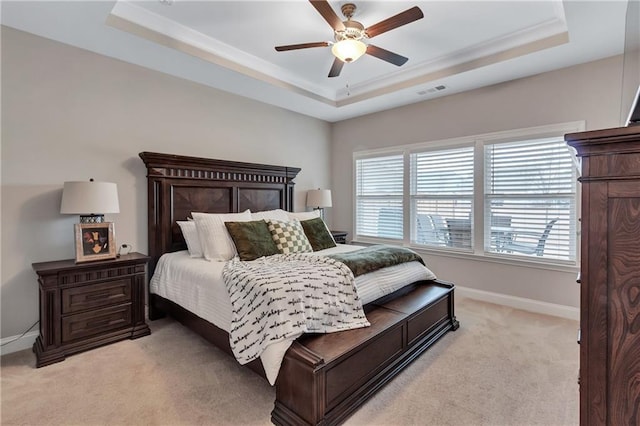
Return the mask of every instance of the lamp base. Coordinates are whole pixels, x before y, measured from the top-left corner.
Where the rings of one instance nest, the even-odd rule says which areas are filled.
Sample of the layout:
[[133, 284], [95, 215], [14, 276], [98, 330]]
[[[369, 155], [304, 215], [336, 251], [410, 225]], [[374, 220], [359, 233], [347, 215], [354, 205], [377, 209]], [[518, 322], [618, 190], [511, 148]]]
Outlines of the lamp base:
[[103, 223], [105, 222], [104, 215], [102, 214], [91, 214], [89, 215], [80, 215], [80, 223]]

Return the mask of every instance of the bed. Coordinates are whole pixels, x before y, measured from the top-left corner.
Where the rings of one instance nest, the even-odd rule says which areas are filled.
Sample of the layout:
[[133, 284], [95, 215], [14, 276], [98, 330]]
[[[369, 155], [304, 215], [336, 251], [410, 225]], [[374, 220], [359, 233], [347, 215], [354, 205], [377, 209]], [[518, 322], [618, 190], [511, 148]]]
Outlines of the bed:
[[[369, 327], [327, 334], [305, 334], [292, 343], [284, 355], [275, 384], [276, 398], [271, 416], [272, 423], [282, 425], [340, 424], [380, 388], [449, 331], [456, 330], [459, 325], [454, 312], [454, 285], [437, 279], [420, 280], [363, 305]], [[277, 209], [293, 211], [294, 179], [299, 172], [299, 168], [226, 161], [148, 152], [143, 152], [139, 154], [147, 167], [148, 209], [149, 273], [153, 275], [162, 255], [184, 251], [186, 246], [178, 221], [187, 220], [191, 212], [238, 213], [249, 209], [253, 212]], [[153, 320], [169, 315], [231, 355], [228, 332], [169, 299], [150, 291], [148, 295], [149, 318]], [[255, 359], [246, 365], [265, 378], [266, 374], [261, 362]]]

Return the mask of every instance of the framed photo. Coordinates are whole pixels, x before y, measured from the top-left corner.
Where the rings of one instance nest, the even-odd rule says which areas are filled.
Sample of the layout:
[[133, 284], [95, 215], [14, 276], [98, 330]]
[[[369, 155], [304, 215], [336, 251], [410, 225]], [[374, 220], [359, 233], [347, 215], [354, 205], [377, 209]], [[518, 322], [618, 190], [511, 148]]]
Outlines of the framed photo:
[[116, 258], [116, 245], [114, 235], [114, 222], [104, 222], [102, 223], [81, 223], [75, 224], [76, 256], [76, 263]]

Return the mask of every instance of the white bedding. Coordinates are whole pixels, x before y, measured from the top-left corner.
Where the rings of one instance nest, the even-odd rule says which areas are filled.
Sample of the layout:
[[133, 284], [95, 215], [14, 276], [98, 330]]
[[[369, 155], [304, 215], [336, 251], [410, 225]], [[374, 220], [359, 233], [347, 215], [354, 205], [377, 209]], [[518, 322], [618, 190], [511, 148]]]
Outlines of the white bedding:
[[[202, 258], [192, 258], [186, 250], [163, 255], [160, 259], [150, 282], [150, 291], [177, 304], [229, 333], [231, 321], [231, 303], [222, 276], [222, 271], [226, 262], [210, 262]], [[370, 273], [356, 277], [355, 284], [363, 304], [367, 304], [381, 297], [416, 281], [435, 279], [434, 273], [418, 262], [410, 262], [389, 267]], [[293, 340], [274, 345], [262, 354], [261, 358], [267, 378], [271, 384], [275, 383], [280, 366], [281, 356], [288, 348]], [[307, 254], [311, 255], [325, 255], [351, 251], [363, 248], [359, 246], [338, 244], [336, 247]]]

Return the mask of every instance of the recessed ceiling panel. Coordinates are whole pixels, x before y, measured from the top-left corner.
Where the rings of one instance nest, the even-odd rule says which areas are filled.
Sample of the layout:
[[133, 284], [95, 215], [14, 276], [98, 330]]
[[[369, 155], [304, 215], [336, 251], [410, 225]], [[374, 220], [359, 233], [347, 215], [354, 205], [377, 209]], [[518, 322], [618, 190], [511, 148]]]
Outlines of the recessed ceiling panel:
[[[335, 121], [442, 96], [620, 54], [624, 47], [626, 0], [596, 1], [563, 1], [559, 0], [515, 1], [357, 1], [353, 19], [367, 27], [415, 6], [423, 10], [423, 18], [374, 37], [369, 43], [409, 58], [401, 68], [369, 55], [344, 65], [338, 77], [327, 78], [334, 59], [329, 46], [276, 52], [274, 46], [311, 42], [333, 41], [333, 29], [309, 1], [201, 1], [179, 0], [111, 1], [3, 1], [1, 18], [4, 25], [260, 101], [330, 121]], [[339, 18], [345, 1], [327, 3]], [[427, 89], [443, 84], [446, 90], [431, 92]]]
[[[179, 42], [174, 47], [191, 45], [193, 55], [198, 49], [207, 51], [206, 59], [213, 55], [259, 72], [267, 81], [269, 77], [293, 88], [300, 88], [339, 106], [346, 97], [357, 92], [359, 101], [385, 92], [384, 87], [403, 87], [416, 81], [414, 77], [441, 71], [441, 77], [452, 72], [452, 66], [511, 49], [528, 46], [517, 54], [525, 54], [565, 42], [567, 38], [556, 38], [553, 43], [539, 43], [531, 48], [531, 43], [567, 32], [561, 1], [513, 2], [409, 2], [397, 1], [356, 3], [356, 11], [352, 19], [362, 23], [365, 28], [417, 5], [423, 12], [424, 18], [384, 33], [366, 42], [409, 58], [407, 63], [399, 67], [369, 55], [345, 65], [339, 78], [327, 78], [328, 72], [334, 60], [330, 47], [317, 47], [276, 53], [274, 46], [312, 42], [334, 42], [333, 30], [313, 6], [306, 1], [256, 1], [210, 2], [175, 0], [171, 2], [148, 1], [118, 2], [111, 14]], [[346, 20], [339, 8], [345, 2], [328, 2], [338, 17]], [[486, 61], [476, 61], [477, 66], [487, 65]], [[504, 57], [510, 59], [517, 55], [513, 53]]]

